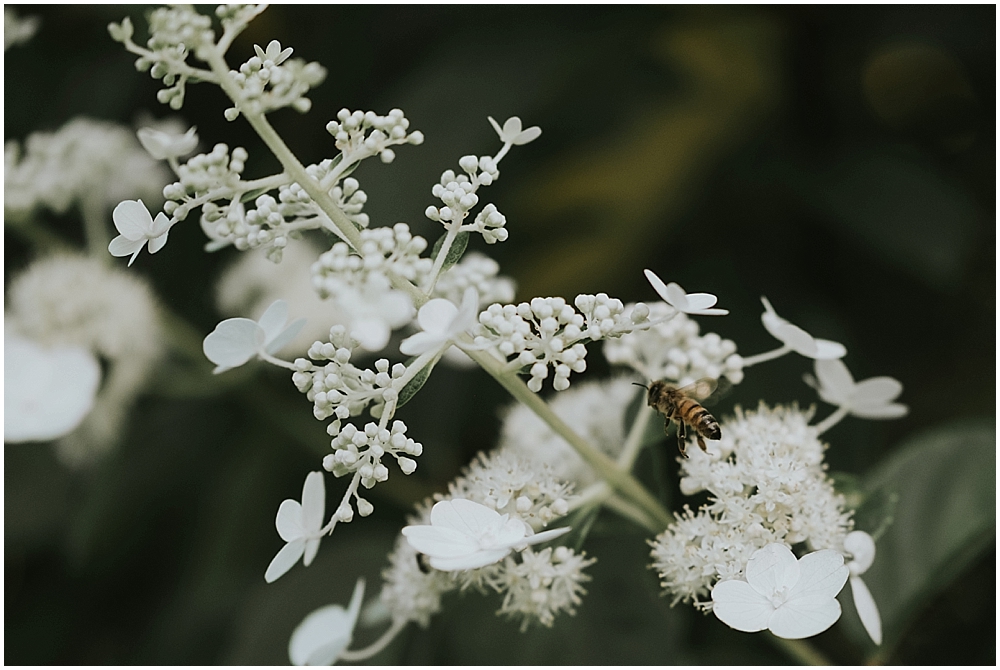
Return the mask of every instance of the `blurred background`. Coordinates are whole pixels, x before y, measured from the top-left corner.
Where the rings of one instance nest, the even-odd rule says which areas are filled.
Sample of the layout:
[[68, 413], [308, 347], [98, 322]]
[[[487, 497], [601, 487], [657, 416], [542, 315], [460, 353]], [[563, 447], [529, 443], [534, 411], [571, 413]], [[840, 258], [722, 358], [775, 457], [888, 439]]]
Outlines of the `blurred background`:
[[[465, 153], [492, 154], [500, 146], [485, 117], [517, 116], [545, 131], [537, 142], [513, 150], [485, 196], [507, 216], [510, 241], [486, 249], [518, 284], [518, 298], [603, 291], [627, 301], [655, 299], [640, 270], [647, 267], [692, 291], [714, 292], [731, 315], [702, 325], [736, 341], [745, 356], [775, 347], [759, 321], [763, 294], [782, 315], [815, 335], [843, 342], [856, 380], [884, 374], [902, 380], [909, 416], [884, 423], [849, 418], [827, 433], [829, 467], [857, 488], [894, 501], [877, 513], [896, 517], [867, 580], [886, 618], [887, 642], [878, 660], [898, 664], [995, 664], [995, 206], [995, 6], [662, 7], [274, 6], [254, 22], [228, 53], [233, 67], [273, 38], [330, 71], [306, 115], [283, 109], [271, 121], [304, 163], [317, 162], [336, 151], [323, 125], [342, 107], [385, 113], [398, 106], [427, 138], [422, 147], [401, 147], [391, 166], [370, 161], [357, 171], [374, 226], [404, 221], [431, 241], [440, 233], [423, 215], [433, 183]], [[219, 385], [203, 364], [204, 386], [179, 384], [169, 358], [137, 404], [120, 448], [82, 471], [62, 467], [47, 444], [5, 446], [5, 664], [286, 664], [288, 635], [304, 615], [321, 605], [347, 602], [356, 577], [365, 575], [374, 596], [387, 552], [413, 503], [445, 486], [477, 451], [492, 448], [507, 395], [481, 371], [439, 368], [401, 415], [426, 451], [414, 476], [394, 475], [373, 491], [374, 516], [338, 529], [309, 569], [297, 567], [272, 586], [263, 582], [263, 570], [282, 544], [272, 522], [281, 499], [298, 498], [305, 475], [329, 448], [325, 431], [283, 372], [255, 365], [238, 372], [237, 384]], [[500, 602], [472, 594], [449, 597], [427, 631], [412, 628], [373, 661], [385, 664], [623, 664], [780, 663], [788, 660], [763, 637], [742, 634], [660, 596], [643, 533], [610, 516], [597, 526], [585, 549], [598, 560], [578, 615], [521, 635], [515, 623], [493, 617]], [[144, 8], [84, 5], [19, 7], [19, 15], [42, 18], [34, 39], [5, 53], [5, 141], [56, 129], [77, 115], [132, 124], [144, 116], [178, 116], [197, 127], [204, 151], [219, 141], [249, 149], [246, 177], [267, 175], [278, 166], [243, 121], [223, 121], [224, 98], [216, 87], [192, 85], [179, 115], [156, 102], [158, 83], [133, 68], [134, 59], [108, 37], [106, 25], [129, 14], [145, 41]], [[237, 252], [203, 253], [204, 237], [192, 216], [154, 258], [143, 253], [130, 271], [147, 276], [165, 305], [206, 335], [220, 319], [211, 287]], [[787, 357], [750, 371], [716, 414], [738, 404], [814, 402], [815, 393], [800, 381], [810, 362]], [[836, 663], [858, 663], [873, 652], [845, 604], [844, 621], [814, 641]], [[5, 236], [5, 282], [29, 264], [36, 250], [9, 231]], [[79, 217], [47, 217], [51, 230], [82, 245]], [[608, 375], [595, 349], [581, 381]]]

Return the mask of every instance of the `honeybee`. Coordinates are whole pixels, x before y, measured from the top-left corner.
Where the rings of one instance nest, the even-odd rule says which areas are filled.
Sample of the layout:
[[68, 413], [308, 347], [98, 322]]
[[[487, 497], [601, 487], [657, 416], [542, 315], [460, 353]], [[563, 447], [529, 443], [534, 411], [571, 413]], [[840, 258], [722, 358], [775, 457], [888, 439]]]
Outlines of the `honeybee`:
[[718, 422], [711, 413], [697, 401], [703, 400], [712, 394], [718, 384], [712, 378], [704, 378], [683, 388], [678, 388], [661, 380], [652, 382], [648, 388], [647, 404], [662, 414], [666, 420], [664, 428], [666, 434], [671, 420], [675, 422], [679, 449], [681, 454], [686, 457], [685, 449], [686, 427], [693, 429], [698, 444], [702, 450], [706, 452], [705, 438], [715, 440], [721, 439], [721, 432]]

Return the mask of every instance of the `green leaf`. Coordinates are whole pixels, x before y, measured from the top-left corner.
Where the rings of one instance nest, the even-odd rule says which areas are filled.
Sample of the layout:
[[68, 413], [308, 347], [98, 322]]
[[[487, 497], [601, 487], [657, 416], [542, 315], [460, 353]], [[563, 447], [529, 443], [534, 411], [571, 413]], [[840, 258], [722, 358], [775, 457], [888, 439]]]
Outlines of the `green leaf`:
[[248, 202], [254, 200], [260, 196], [267, 193], [271, 189], [266, 187], [261, 187], [263, 188], [253, 189], [242, 194], [240, 198], [240, 202], [243, 203]]
[[[405, 404], [420, 390], [429, 377], [432, 370], [437, 361], [435, 361], [423, 367], [400, 391], [396, 407], [397, 409]], [[416, 358], [407, 361], [407, 365], [411, 364]]]
[[[442, 266], [441, 272], [445, 271], [457, 263], [463, 255], [467, 247], [470, 235], [470, 232], [458, 232], [449, 249]], [[432, 250], [431, 257], [436, 258], [440, 251], [447, 236], [447, 233], [439, 238], [435, 243]]]
[[[863, 478], [866, 503], [859, 512], [858, 525], [863, 531], [878, 532], [879, 517], [884, 520], [886, 512], [895, 519], [878, 541], [875, 562], [862, 578], [871, 591], [882, 617], [884, 641], [876, 660], [885, 658], [924, 605], [963, 571], [995, 538], [995, 460], [996, 441], [994, 423], [984, 420], [966, 420], [930, 430], [906, 442], [887, 460]], [[847, 588], [842, 599], [847, 611], [844, 618], [847, 629], [860, 643], [872, 650], [872, 643], [861, 628]]]

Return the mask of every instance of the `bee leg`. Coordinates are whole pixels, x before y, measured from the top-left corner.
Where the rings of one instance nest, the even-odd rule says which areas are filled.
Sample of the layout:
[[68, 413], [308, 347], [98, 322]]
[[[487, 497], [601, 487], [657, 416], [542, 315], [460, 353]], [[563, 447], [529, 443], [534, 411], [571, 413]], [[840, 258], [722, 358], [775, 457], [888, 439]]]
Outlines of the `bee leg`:
[[697, 436], [697, 441], [702, 451], [707, 452], [707, 447], [703, 437], [699, 434]]
[[675, 421], [677, 428], [676, 433], [677, 431], [678, 447], [681, 455], [687, 458], [685, 446], [685, 425], [683, 421]]

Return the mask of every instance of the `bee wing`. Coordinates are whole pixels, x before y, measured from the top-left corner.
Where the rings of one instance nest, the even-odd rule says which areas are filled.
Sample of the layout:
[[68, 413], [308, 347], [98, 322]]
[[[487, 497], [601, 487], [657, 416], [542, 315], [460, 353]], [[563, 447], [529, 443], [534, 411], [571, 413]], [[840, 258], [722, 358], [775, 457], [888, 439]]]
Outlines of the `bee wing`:
[[706, 399], [714, 393], [718, 386], [718, 382], [714, 379], [706, 377], [699, 380], [691, 384], [679, 389], [680, 393], [692, 399], [700, 401]]

